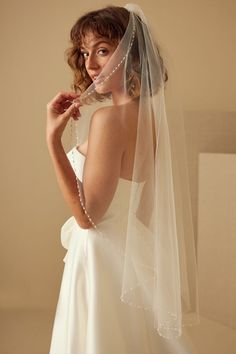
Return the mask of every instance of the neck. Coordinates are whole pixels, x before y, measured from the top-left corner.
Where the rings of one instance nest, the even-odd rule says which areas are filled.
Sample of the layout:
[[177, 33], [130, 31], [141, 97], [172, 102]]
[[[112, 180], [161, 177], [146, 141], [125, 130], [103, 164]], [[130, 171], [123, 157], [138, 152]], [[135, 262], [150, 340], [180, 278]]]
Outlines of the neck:
[[132, 100], [130, 96], [128, 94], [124, 94], [122, 91], [122, 93], [117, 91], [113, 92], [112, 93], [112, 98], [114, 105], [122, 105], [128, 103]]

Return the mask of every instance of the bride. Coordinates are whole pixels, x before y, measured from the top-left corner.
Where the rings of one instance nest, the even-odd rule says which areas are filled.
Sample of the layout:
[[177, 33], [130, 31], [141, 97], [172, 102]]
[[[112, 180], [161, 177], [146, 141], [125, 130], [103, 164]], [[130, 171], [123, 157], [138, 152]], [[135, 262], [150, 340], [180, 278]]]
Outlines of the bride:
[[[190, 243], [186, 244], [183, 233], [178, 232], [178, 224], [183, 231], [184, 223], [179, 222], [173, 182], [178, 180], [172, 168], [171, 151], [166, 116], [164, 90], [168, 77], [158, 46], [153, 42], [144, 14], [136, 4], [123, 7], [112, 6], [90, 12], [80, 17], [71, 30], [71, 46], [67, 52], [68, 62], [74, 73], [73, 92], [59, 92], [47, 105], [46, 141], [61, 192], [72, 213], [72, 217], [63, 225], [61, 234], [62, 244], [67, 250], [65, 264], [52, 335], [50, 354], [146, 354], [195, 353], [187, 335], [182, 329], [182, 325], [198, 323], [196, 295], [194, 247]], [[71, 117], [74, 123], [77, 142], [73, 149], [66, 154], [62, 142], [62, 135]], [[189, 261], [192, 266], [191, 280], [186, 275]]]

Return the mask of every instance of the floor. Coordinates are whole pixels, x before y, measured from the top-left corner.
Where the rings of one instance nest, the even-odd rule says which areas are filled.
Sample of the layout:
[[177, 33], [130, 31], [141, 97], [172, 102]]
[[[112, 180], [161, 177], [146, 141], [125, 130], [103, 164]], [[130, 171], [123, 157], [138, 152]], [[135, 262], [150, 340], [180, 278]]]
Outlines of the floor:
[[[0, 310], [0, 354], [48, 354], [49, 352], [51, 334], [55, 312], [46, 310], [22, 310]], [[198, 326], [188, 327], [189, 333], [196, 348], [198, 354], [235, 354], [236, 342], [236, 331], [205, 318], [201, 318], [201, 324]]]

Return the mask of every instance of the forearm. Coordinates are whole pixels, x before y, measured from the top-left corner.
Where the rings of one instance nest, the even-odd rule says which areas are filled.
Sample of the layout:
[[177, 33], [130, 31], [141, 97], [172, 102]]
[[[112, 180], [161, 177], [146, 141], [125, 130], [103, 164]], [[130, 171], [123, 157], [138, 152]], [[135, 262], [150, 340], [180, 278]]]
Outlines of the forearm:
[[[60, 140], [56, 139], [51, 139], [47, 138], [47, 143], [50, 156], [52, 160], [58, 183], [63, 196], [65, 200], [72, 212], [77, 222], [82, 228], [87, 229], [92, 227], [81, 205], [79, 198], [77, 183], [74, 171], [67, 157], [62, 144]], [[82, 182], [78, 181], [80, 188], [82, 194]]]

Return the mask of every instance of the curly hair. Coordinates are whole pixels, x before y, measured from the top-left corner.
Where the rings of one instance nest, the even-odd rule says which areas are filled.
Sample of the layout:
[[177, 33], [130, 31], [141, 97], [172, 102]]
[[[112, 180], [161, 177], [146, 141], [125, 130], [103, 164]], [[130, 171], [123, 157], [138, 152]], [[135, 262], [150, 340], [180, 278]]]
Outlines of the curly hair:
[[[79, 18], [73, 26], [70, 32], [70, 40], [71, 46], [66, 51], [67, 61], [73, 72], [74, 76], [72, 87], [76, 92], [83, 92], [88, 88], [92, 81], [86, 70], [84, 57], [80, 50], [83, 41], [87, 33], [90, 32], [97, 36], [101, 36], [106, 38], [113, 44], [118, 44], [125, 32], [128, 25], [130, 13], [128, 10], [123, 7], [115, 6], [107, 6], [107, 7], [97, 10], [89, 12]], [[138, 51], [138, 45], [134, 39], [133, 48], [131, 52], [134, 63], [133, 67], [138, 66], [134, 64], [139, 62]], [[162, 57], [160, 55], [158, 46], [155, 44], [160, 60], [163, 75], [164, 83], [168, 81], [168, 74], [166, 69], [164, 66]], [[139, 69], [132, 74], [132, 80], [130, 80], [130, 88], [131, 86], [131, 81], [137, 83], [139, 82]], [[107, 94], [103, 95], [98, 94], [100, 100], [107, 96]]]

